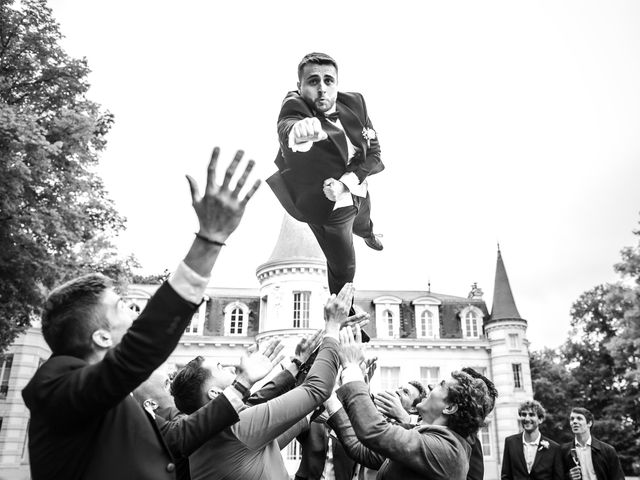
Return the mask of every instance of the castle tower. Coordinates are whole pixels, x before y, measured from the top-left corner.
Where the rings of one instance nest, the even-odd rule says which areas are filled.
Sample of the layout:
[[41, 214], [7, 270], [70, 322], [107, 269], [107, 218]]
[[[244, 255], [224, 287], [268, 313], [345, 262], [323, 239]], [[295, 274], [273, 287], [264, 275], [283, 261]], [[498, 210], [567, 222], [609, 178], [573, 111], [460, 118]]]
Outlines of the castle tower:
[[499, 393], [495, 408], [495, 416], [498, 435], [498, 447], [502, 448], [505, 437], [519, 431], [519, 427], [517, 409], [520, 403], [533, 397], [529, 359], [529, 343], [526, 337], [527, 321], [521, 317], [515, 303], [501, 253], [498, 247], [494, 292], [491, 315], [485, 325], [485, 332], [490, 344], [490, 356], [493, 380]]
[[256, 275], [260, 284], [259, 292], [260, 298], [260, 328], [256, 340], [259, 341], [273, 336], [286, 337], [296, 337], [303, 333], [307, 333], [324, 327], [323, 307], [328, 297], [326, 260], [308, 226], [285, 214], [282, 223], [280, 233], [270, 258], [256, 269]]

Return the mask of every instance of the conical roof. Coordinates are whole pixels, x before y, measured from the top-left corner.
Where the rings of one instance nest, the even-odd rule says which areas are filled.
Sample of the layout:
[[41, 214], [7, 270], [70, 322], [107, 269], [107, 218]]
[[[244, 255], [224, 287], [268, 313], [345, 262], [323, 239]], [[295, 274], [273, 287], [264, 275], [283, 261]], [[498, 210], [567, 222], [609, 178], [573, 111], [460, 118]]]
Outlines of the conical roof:
[[283, 219], [279, 236], [271, 255], [269, 259], [266, 263], [299, 261], [318, 260], [324, 262], [325, 258], [312, 232], [307, 224], [298, 221], [292, 218], [289, 214], [285, 213]]
[[517, 319], [522, 320], [516, 306], [500, 250], [498, 247], [495, 281], [491, 316], [490, 321], [513, 319]]

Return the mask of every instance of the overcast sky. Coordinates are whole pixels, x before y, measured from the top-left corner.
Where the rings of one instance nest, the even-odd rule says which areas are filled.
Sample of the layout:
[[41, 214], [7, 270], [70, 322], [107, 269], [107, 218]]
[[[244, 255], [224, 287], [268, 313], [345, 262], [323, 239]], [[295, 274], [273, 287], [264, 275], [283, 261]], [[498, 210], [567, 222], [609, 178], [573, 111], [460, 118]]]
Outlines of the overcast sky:
[[[363, 93], [381, 144], [386, 170], [370, 179], [374, 224], [384, 236], [384, 252], [373, 252], [358, 239], [356, 287], [363, 289], [426, 289], [429, 281], [433, 292], [466, 296], [473, 282], [478, 282], [491, 309], [497, 245], [499, 241], [519, 312], [529, 323], [528, 335], [534, 349], [561, 344], [568, 335], [570, 306], [584, 290], [616, 278], [612, 269], [622, 247], [637, 242], [632, 233], [640, 217], [640, 1], [460, 1], [452, 2], [400, 1], [259, 1], [207, 2], [51, 0], [50, 4], [66, 38], [63, 45], [71, 56], [86, 56], [92, 69], [90, 97], [116, 115], [99, 171], [119, 211], [128, 218], [128, 227], [119, 244], [123, 253], [134, 253], [149, 273], [173, 268], [190, 243], [198, 222], [191, 210], [185, 172], [203, 181], [211, 147], [220, 145], [225, 166], [239, 147], [258, 162], [256, 170], [261, 179], [271, 175], [277, 146], [276, 119], [285, 93], [296, 88], [296, 64], [309, 51], [324, 51], [339, 61], [339, 89]], [[244, 222], [228, 242], [214, 272], [214, 286], [258, 287], [254, 269], [269, 258], [279, 231], [283, 210], [265, 184], [248, 207]]]

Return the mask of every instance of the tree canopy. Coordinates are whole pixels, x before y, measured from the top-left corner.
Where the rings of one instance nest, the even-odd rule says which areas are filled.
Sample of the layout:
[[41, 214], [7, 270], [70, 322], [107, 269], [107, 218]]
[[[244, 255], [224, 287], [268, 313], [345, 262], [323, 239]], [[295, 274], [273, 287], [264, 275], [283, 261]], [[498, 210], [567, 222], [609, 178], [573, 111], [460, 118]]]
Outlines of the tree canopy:
[[124, 228], [124, 219], [117, 213], [96, 170], [99, 154], [105, 147], [107, 134], [114, 120], [112, 115], [87, 98], [89, 70], [86, 59], [71, 58], [60, 46], [61, 32], [44, 0], [0, 0], [0, 280], [0, 352], [37, 316], [46, 291], [64, 279], [91, 269], [107, 271], [117, 277], [134, 263], [134, 259], [121, 260], [117, 256], [110, 240]]
[[639, 379], [640, 339], [640, 229], [633, 232], [639, 238], [636, 247], [626, 247], [621, 251], [622, 261], [613, 267], [621, 276], [620, 282], [598, 285], [582, 294], [572, 305], [571, 336], [558, 351], [548, 350], [532, 353], [531, 360], [534, 395], [545, 407], [549, 413], [544, 425], [549, 435], [561, 442], [572, 438], [568, 425], [569, 409], [573, 406], [581, 406], [589, 409], [596, 416], [592, 431], [595, 436], [616, 447], [624, 469], [628, 475], [640, 473], [640, 395]]

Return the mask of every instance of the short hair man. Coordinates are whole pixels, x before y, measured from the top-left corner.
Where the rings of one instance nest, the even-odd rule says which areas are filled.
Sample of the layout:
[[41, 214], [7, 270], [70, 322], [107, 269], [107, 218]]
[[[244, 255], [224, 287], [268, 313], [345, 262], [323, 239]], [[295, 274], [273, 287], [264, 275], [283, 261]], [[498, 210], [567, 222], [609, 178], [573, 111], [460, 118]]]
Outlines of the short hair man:
[[545, 417], [545, 410], [537, 400], [530, 400], [521, 404], [518, 409], [519, 418], [523, 431], [506, 438], [504, 449], [501, 476], [501, 480], [562, 480], [562, 466], [560, 448], [559, 444], [542, 435], [539, 428]]
[[[280, 450], [305, 428], [309, 425], [306, 416], [331, 395], [339, 366], [337, 338], [341, 323], [346, 320], [353, 299], [353, 284], [346, 284], [338, 295], [330, 297], [325, 308], [326, 323], [324, 337], [316, 358], [304, 381], [300, 386], [258, 405], [248, 406], [239, 413], [239, 422], [212, 438], [190, 455], [189, 460], [192, 480], [238, 479], [280, 480], [288, 477]], [[171, 390], [178, 408], [187, 413], [200, 408], [212, 399], [216, 398], [220, 391], [230, 384], [232, 376], [223, 370], [204, 361], [203, 357], [197, 357], [181, 370], [173, 380]]]
[[[129, 393], [139, 385], [166, 360], [177, 344], [185, 328], [201, 302], [212, 269], [221, 247], [240, 222], [247, 202], [259, 186], [256, 182], [243, 199], [239, 194], [253, 165], [248, 165], [234, 190], [229, 189], [229, 183], [242, 157], [242, 151], [238, 153], [228, 169], [222, 187], [215, 184], [215, 169], [219, 150], [215, 148], [211, 158], [205, 194], [201, 197], [196, 182], [189, 176], [193, 206], [199, 221], [199, 232], [186, 256], [172, 275], [157, 291], [134, 322], [133, 313], [115, 291], [110, 280], [100, 274], [90, 274], [70, 281], [53, 290], [46, 301], [42, 317], [42, 333], [53, 354], [36, 372], [22, 393], [26, 406], [30, 409], [29, 448], [32, 479], [39, 480], [46, 478], [143, 480], [175, 478], [175, 463], [156, 427]], [[242, 394], [235, 388], [229, 388], [210, 409], [202, 410], [189, 426], [206, 431], [209, 436], [238, 420], [237, 412], [242, 406]], [[247, 388], [268, 373], [269, 369], [248, 362], [237, 379], [242, 388]]]
[[625, 477], [616, 451], [614, 447], [593, 437], [590, 432], [594, 422], [593, 414], [587, 408], [574, 407], [571, 411], [569, 420], [571, 429], [575, 437], [573, 441], [562, 444], [562, 459], [565, 475], [568, 480], [624, 480]]
[[353, 281], [356, 267], [353, 234], [364, 238], [367, 245], [376, 250], [382, 250], [382, 244], [374, 233], [370, 215], [370, 200], [367, 190], [366, 178], [385, 169], [380, 157], [380, 147], [362, 94], [338, 92], [338, 67], [334, 59], [324, 53], [310, 53], [303, 58], [298, 67], [298, 89], [287, 94], [282, 105], [277, 124], [280, 148], [275, 161], [279, 171], [266, 180], [287, 212], [300, 221], [308, 223], [327, 259], [328, 282], [330, 293], [338, 293], [343, 285]]
[[394, 391], [386, 391], [380, 392], [374, 395], [374, 402], [380, 411], [390, 419], [399, 423], [408, 424], [412, 423], [412, 415], [414, 416], [413, 421], [417, 421], [417, 406], [427, 395], [426, 389], [417, 381], [410, 381], [401, 385]]
[[466, 480], [471, 448], [466, 438], [481, 427], [485, 420], [488, 389], [484, 382], [463, 372], [453, 372], [450, 378], [443, 380], [416, 406], [421, 418], [421, 424], [412, 429], [387, 422], [371, 400], [359, 366], [362, 357], [357, 326], [355, 339], [343, 330], [341, 337], [340, 357], [343, 366], [341, 387], [337, 390], [338, 404], [333, 397], [326, 404], [330, 414], [329, 424], [333, 427], [350, 456], [367, 467], [379, 470], [377, 478], [382, 480], [400, 478], [408, 480], [425, 478], [443, 480]]

